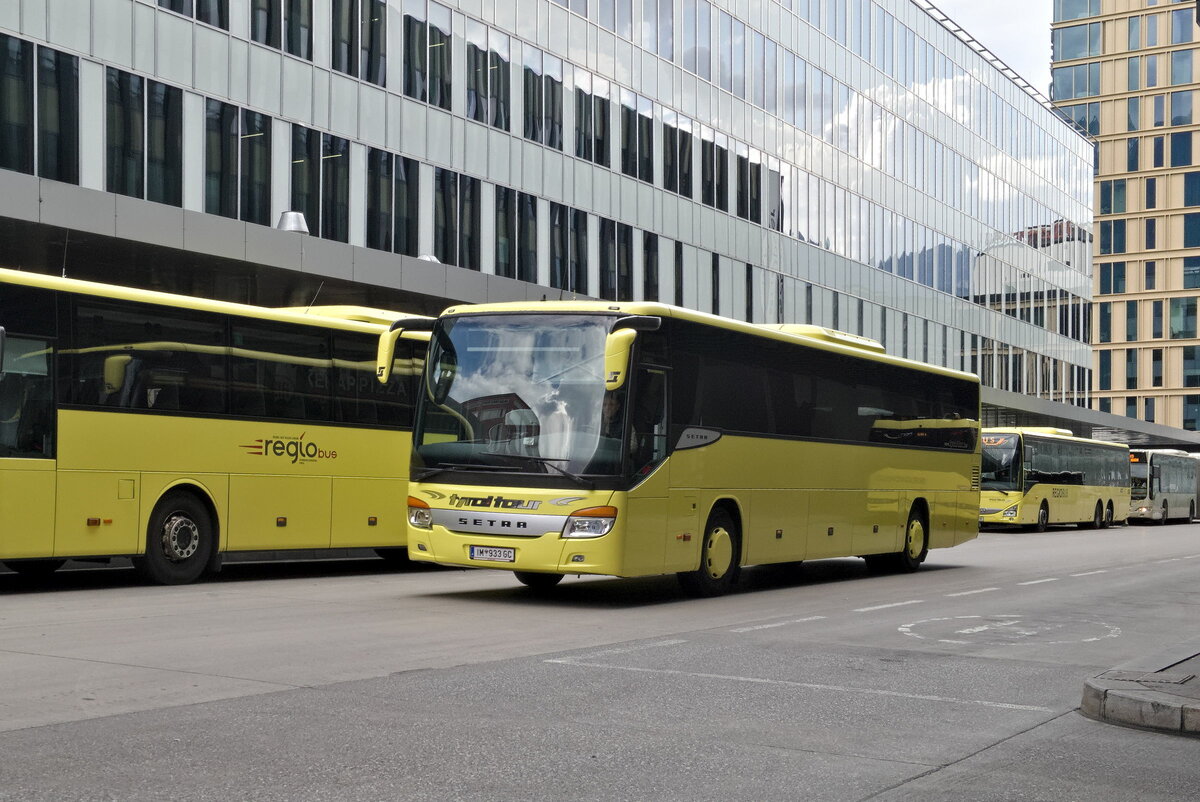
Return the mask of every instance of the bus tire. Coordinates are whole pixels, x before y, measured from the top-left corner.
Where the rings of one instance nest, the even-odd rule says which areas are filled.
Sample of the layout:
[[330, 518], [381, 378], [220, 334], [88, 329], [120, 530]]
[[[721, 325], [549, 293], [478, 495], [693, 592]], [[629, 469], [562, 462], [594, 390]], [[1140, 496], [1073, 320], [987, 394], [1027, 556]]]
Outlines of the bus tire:
[[547, 590], [556, 586], [563, 578], [563, 574], [537, 572], [515, 571], [514, 576], [519, 582], [532, 589], [537, 590]]
[[1162, 514], [1158, 525], [1167, 525], [1169, 522], [1169, 507], [1168, 502], [1164, 500], [1162, 508]]
[[1109, 500], [1105, 509], [1104, 520], [1102, 524], [1102, 528], [1108, 528], [1114, 525], [1114, 507], [1113, 502]]
[[1042, 501], [1038, 511], [1038, 515], [1036, 523], [1032, 527], [1033, 531], [1040, 533], [1044, 533], [1047, 529], [1049, 522], [1049, 510], [1047, 501]]
[[57, 571], [67, 561], [64, 559], [44, 558], [46, 559], [13, 560], [4, 564], [12, 571], [24, 577], [33, 578], [43, 578]]
[[927, 556], [928, 550], [928, 526], [925, 516], [920, 508], [915, 503], [909, 514], [905, 530], [905, 536], [902, 550], [892, 555], [891, 561], [894, 569], [902, 573], [910, 573], [916, 571]]
[[1189, 501], [1189, 512], [1188, 523], [1195, 519], [1195, 501]]
[[740, 570], [740, 536], [735, 523], [726, 509], [718, 507], [711, 512], [705, 527], [699, 566], [696, 570], [677, 574], [680, 585], [687, 595], [695, 597], [712, 597], [727, 594], [736, 581]]
[[160, 584], [186, 584], [197, 580], [208, 565], [215, 544], [215, 531], [209, 510], [194, 494], [174, 490], [160, 499], [151, 516], [148, 528], [145, 553], [134, 559], [135, 568], [147, 580]]
[[1092, 519], [1090, 523], [1086, 522], [1081, 522], [1078, 528], [1085, 529], [1089, 528], [1094, 529], [1098, 529], [1102, 528], [1103, 520], [1103, 507], [1101, 501], [1098, 500], [1095, 506]]

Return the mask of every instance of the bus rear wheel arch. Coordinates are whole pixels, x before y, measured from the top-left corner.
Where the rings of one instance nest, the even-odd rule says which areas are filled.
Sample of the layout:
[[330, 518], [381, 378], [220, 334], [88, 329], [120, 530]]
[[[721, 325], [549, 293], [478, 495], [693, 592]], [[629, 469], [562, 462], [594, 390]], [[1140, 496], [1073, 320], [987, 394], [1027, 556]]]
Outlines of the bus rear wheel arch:
[[217, 548], [215, 517], [210, 508], [195, 492], [177, 488], [167, 492], [154, 507], [147, 529], [145, 553], [134, 558], [135, 569], [147, 580], [160, 584], [187, 584], [199, 578], [209, 566]]
[[685, 593], [694, 597], [710, 597], [722, 595], [730, 591], [740, 572], [741, 540], [737, 518], [727, 505], [719, 503], [711, 511], [705, 526], [698, 569], [678, 573], [677, 577]]

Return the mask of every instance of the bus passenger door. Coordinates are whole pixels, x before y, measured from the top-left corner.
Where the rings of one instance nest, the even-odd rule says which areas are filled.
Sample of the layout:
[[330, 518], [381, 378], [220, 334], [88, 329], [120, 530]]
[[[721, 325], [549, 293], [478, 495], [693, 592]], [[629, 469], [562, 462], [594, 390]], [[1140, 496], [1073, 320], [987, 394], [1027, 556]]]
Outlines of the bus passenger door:
[[635, 522], [635, 531], [626, 531], [623, 570], [629, 574], [656, 573], [664, 570], [669, 532], [668, 497], [670, 493], [669, 465], [663, 464], [667, 451], [667, 372], [663, 369], [642, 367], [635, 374], [629, 413], [629, 436], [627, 470], [631, 472], [634, 485], [628, 494], [629, 520]]
[[54, 552], [54, 519], [56, 479], [56, 463], [52, 460], [0, 459], [0, 560], [11, 558], [35, 558], [52, 556]]

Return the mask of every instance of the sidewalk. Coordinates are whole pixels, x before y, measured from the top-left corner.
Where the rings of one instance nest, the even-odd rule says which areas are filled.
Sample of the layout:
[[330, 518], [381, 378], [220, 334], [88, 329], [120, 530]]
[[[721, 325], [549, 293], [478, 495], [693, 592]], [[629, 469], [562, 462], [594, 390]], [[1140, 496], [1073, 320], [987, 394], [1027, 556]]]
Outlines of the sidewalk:
[[1172, 650], [1149, 655], [1100, 674], [1085, 681], [1080, 712], [1089, 717], [1111, 723], [1177, 734], [1200, 736], [1200, 639], [1190, 639]]

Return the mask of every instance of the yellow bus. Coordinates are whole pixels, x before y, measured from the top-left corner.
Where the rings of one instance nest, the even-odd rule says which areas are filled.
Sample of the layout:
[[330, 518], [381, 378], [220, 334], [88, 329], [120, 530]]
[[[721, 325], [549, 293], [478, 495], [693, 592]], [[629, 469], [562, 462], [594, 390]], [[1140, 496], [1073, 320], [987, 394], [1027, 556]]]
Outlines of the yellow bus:
[[1131, 487], [1130, 520], [1155, 521], [1164, 525], [1172, 520], [1187, 522], [1195, 517], [1198, 466], [1197, 459], [1187, 452], [1175, 449], [1131, 449], [1130, 454]]
[[1042, 533], [1048, 525], [1077, 524], [1082, 528], [1102, 528], [1127, 519], [1130, 507], [1130, 454], [1128, 445], [1076, 437], [1069, 430], [1045, 427], [983, 429], [982, 477], [979, 521], [981, 528], [1027, 527]]
[[374, 380], [378, 339], [400, 313], [354, 307], [277, 310], [0, 269], [0, 560], [17, 573], [40, 574], [58, 569], [68, 558], [96, 561], [128, 556], [146, 579], [165, 584], [187, 583], [217, 568], [228, 552], [370, 547], [389, 557], [403, 557], [406, 543], [405, 506], [413, 395], [428, 336], [417, 331], [398, 344], [392, 379], [384, 386]]
[[[509, 569], [527, 586], [549, 588], [567, 574], [631, 576], [677, 573], [685, 589], [696, 596], [727, 592], [743, 566], [861, 555], [876, 566], [915, 571], [931, 548], [954, 546], [977, 536], [979, 445], [979, 384], [976, 376], [887, 356], [875, 341], [811, 326], [758, 326], [661, 304], [570, 301], [479, 305], [448, 309], [436, 322], [417, 404], [409, 504], [409, 557], [441, 564]], [[405, 329], [402, 322], [380, 341], [380, 377], [387, 378], [391, 340]]]

